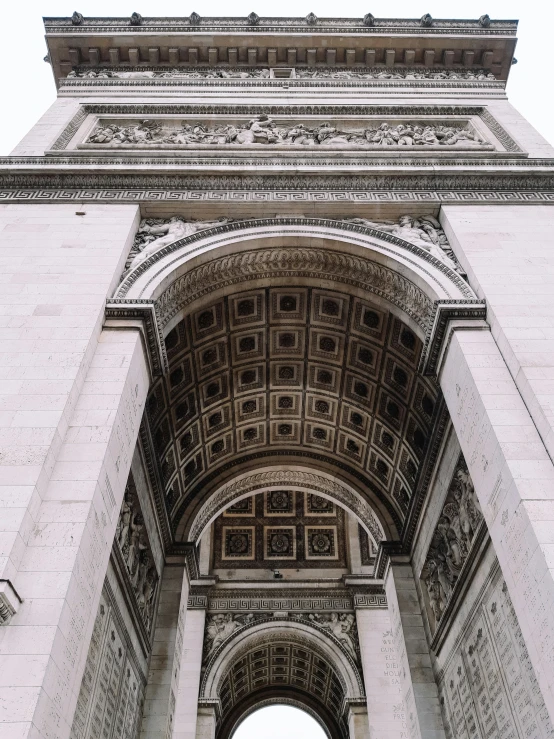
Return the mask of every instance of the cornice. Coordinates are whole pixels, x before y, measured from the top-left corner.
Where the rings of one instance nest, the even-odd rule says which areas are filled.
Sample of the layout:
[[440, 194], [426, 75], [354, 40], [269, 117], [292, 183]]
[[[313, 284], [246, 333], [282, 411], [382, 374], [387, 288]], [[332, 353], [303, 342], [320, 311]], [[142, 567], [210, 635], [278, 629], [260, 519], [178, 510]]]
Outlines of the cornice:
[[[547, 193], [554, 192], [554, 167], [549, 167], [548, 171], [527, 173], [505, 171], [496, 173], [474, 171], [467, 174], [463, 172], [427, 173], [418, 172], [361, 174], [355, 173], [327, 175], [322, 174], [306, 175], [289, 173], [256, 175], [247, 173], [211, 174], [191, 174], [185, 170], [179, 174], [100, 173], [96, 172], [65, 173], [11, 173], [5, 170], [0, 173], [0, 201], [13, 197], [9, 191], [27, 192], [22, 199], [28, 199], [32, 190], [59, 190], [67, 192], [67, 200], [72, 199], [71, 192], [77, 190], [84, 199], [129, 199], [135, 201], [161, 200], [166, 199], [186, 200], [191, 190], [203, 191], [213, 199], [229, 199], [230, 191], [292, 191], [300, 193], [304, 190], [343, 191], [361, 190], [389, 192], [399, 191], [430, 192], [450, 191], [464, 193], [478, 191], [522, 193], [540, 191]], [[227, 193], [222, 198], [214, 193]]]
[[471, 326], [475, 326], [475, 321], [485, 321], [487, 312], [486, 302], [478, 300], [456, 301], [436, 301], [433, 318], [429, 325], [429, 329], [420, 363], [420, 372], [425, 375], [437, 375], [438, 362], [447, 334], [449, 326], [452, 321], [469, 321]]
[[251, 116], [262, 113], [269, 115], [286, 115], [355, 116], [413, 115], [422, 116], [480, 116], [486, 109], [481, 105], [440, 105], [435, 104], [411, 105], [402, 104], [388, 105], [305, 104], [301, 103], [257, 104], [246, 103], [232, 104], [207, 103], [203, 104], [107, 103], [87, 103], [84, 107], [87, 113], [102, 115], [130, 114], [147, 116], [160, 115], [239, 115]]
[[44, 17], [46, 35], [57, 34], [126, 33], [132, 34], [221, 32], [276, 33], [304, 33], [312, 35], [318, 33], [379, 35], [391, 33], [430, 36], [450, 34], [480, 36], [516, 36], [518, 22], [514, 20], [491, 20], [490, 25], [483, 27], [478, 20], [432, 19], [432, 25], [424, 26], [421, 19], [372, 19], [372, 25], [364, 25], [364, 18], [317, 18], [311, 24], [306, 17], [258, 17], [255, 23], [246, 17], [198, 17], [197, 23], [192, 17], [180, 17], [142, 18], [139, 25], [132, 25], [129, 17], [84, 17], [79, 24], [75, 24], [71, 17]]
[[0, 172], [25, 172], [56, 173], [61, 170], [70, 174], [73, 167], [77, 173], [89, 165], [99, 171], [121, 170], [122, 165], [131, 171], [157, 174], [186, 169], [189, 174], [194, 167], [199, 169], [225, 166], [236, 169], [268, 167], [295, 168], [300, 165], [342, 168], [363, 166], [365, 171], [388, 169], [396, 169], [400, 172], [424, 168], [453, 173], [470, 168], [479, 169], [496, 169], [501, 174], [512, 171], [515, 166], [519, 171], [526, 170], [550, 169], [554, 173], [554, 159], [529, 159], [526, 155], [505, 153], [493, 154], [489, 152], [470, 154], [463, 152], [463, 157], [452, 158], [446, 153], [434, 151], [432, 157], [426, 151], [414, 152], [408, 157], [395, 150], [385, 157], [381, 150], [378, 157], [372, 150], [350, 154], [341, 151], [339, 157], [328, 153], [322, 154], [307, 148], [306, 152], [282, 150], [277, 158], [274, 152], [259, 152], [233, 150], [233, 155], [222, 155], [222, 151], [205, 152], [200, 157], [197, 151], [190, 152], [181, 150], [159, 156], [142, 151], [135, 153], [126, 149], [124, 155], [116, 149], [84, 154], [80, 151], [48, 152], [46, 156], [28, 157], [15, 156], [0, 157]]
[[154, 175], [186, 170], [189, 175], [194, 168], [199, 170], [225, 166], [235, 170], [258, 169], [265, 167], [286, 169], [303, 165], [314, 167], [344, 169], [363, 166], [365, 172], [396, 169], [400, 174], [425, 168], [452, 174], [472, 168], [477, 171], [481, 169], [497, 170], [499, 174], [509, 173], [516, 167], [518, 171], [544, 169], [554, 171], [554, 159], [529, 159], [526, 155], [503, 153], [497, 155], [489, 153], [466, 156], [469, 152], [464, 152], [464, 157], [451, 158], [445, 153], [434, 151], [432, 157], [426, 152], [415, 152], [409, 157], [403, 156], [396, 150], [388, 156], [377, 156], [371, 150], [352, 154], [342, 151], [338, 157], [327, 152], [323, 155], [311, 150], [305, 152], [283, 150], [278, 157], [272, 152], [259, 152], [233, 150], [233, 155], [223, 155], [220, 150], [198, 156], [198, 152], [177, 151], [169, 155], [153, 156], [143, 151], [135, 154], [127, 149], [123, 155], [117, 150], [87, 154], [70, 151], [59, 152], [53, 151], [42, 157], [0, 157], [0, 174], [22, 172], [46, 174], [56, 174], [63, 170], [69, 175], [83, 171], [83, 167], [94, 167], [95, 171], [109, 173], [113, 170], [120, 172], [122, 167], [134, 172]]

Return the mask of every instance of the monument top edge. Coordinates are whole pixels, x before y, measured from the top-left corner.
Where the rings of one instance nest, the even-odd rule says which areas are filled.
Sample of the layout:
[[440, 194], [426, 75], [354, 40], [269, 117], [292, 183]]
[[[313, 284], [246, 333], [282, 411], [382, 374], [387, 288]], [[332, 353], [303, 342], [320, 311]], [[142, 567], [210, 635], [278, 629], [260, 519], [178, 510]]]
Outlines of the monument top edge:
[[87, 17], [77, 13], [70, 17], [43, 17], [46, 33], [79, 33], [106, 30], [128, 31], [134, 33], [138, 32], [194, 30], [196, 32], [219, 30], [223, 32], [243, 28], [250, 31], [289, 31], [293, 28], [305, 28], [306, 33], [313, 33], [349, 29], [373, 33], [413, 31], [423, 34], [450, 33], [478, 33], [484, 35], [500, 31], [508, 35], [516, 35], [518, 20], [496, 20], [483, 16], [478, 19], [435, 19], [427, 15], [417, 19], [395, 18], [377, 18], [368, 14], [363, 17], [323, 17], [319, 18], [312, 13], [305, 17], [278, 17], [262, 16], [252, 13], [248, 16], [202, 17], [193, 12], [190, 16], [143, 17], [138, 14], [128, 17]]

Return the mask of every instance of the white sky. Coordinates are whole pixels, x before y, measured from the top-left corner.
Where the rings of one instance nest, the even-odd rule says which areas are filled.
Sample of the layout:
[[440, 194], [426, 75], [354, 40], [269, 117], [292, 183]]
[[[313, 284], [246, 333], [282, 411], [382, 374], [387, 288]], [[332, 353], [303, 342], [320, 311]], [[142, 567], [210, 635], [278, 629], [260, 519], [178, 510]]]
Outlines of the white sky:
[[326, 739], [326, 735], [321, 727], [313, 718], [303, 711], [290, 706], [277, 706], [263, 708], [251, 714], [239, 726], [231, 739]]
[[42, 16], [69, 16], [75, 10], [89, 16], [129, 16], [134, 10], [145, 16], [187, 16], [194, 10], [204, 16], [248, 15], [252, 10], [263, 16], [304, 16], [311, 10], [319, 16], [344, 16], [361, 17], [370, 10], [376, 17], [419, 17], [429, 11], [433, 17], [477, 18], [486, 12], [494, 19], [520, 19], [516, 53], [519, 63], [512, 69], [508, 90], [512, 104], [554, 145], [553, 48], [554, 0], [466, 0], [456, 3], [439, 0], [420, 0], [420, 5], [410, 0], [392, 0], [386, 4], [365, 0], [348, 0], [338, 3], [327, 0], [281, 0], [277, 3], [264, 3], [259, 0], [234, 0], [232, 4], [218, 0], [60, 0], [26, 0], [22, 6], [14, 0], [5, 0], [2, 4], [2, 43], [0, 47], [0, 98], [3, 102], [3, 114], [0, 118], [0, 155], [7, 155], [55, 99], [55, 89], [50, 66], [42, 60], [46, 52]]

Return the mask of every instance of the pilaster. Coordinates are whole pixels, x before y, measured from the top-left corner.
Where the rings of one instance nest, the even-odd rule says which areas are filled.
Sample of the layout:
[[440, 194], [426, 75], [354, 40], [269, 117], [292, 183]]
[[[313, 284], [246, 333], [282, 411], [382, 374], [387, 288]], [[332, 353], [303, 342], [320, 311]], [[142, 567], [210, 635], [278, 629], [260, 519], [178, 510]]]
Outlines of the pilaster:
[[2, 674], [9, 677], [10, 687], [0, 687], [2, 737], [64, 739], [69, 737], [95, 617], [97, 611], [149, 382], [146, 362], [139, 331], [102, 332], [68, 425], [48, 483], [34, 510], [35, 521], [22, 554], [17, 581], [22, 603], [10, 622], [1, 630]]
[[367, 702], [367, 714], [369, 737], [373, 739], [405, 739], [407, 734], [400, 680], [400, 669], [396, 647], [393, 637], [390, 615], [385, 603], [380, 607], [359, 605], [359, 599], [355, 598], [356, 618]]
[[180, 652], [179, 651], [180, 666], [178, 680], [176, 685], [175, 708], [171, 733], [171, 739], [196, 739], [197, 734], [198, 702], [202, 662], [204, 630], [206, 615], [206, 607], [190, 608], [187, 613]]
[[161, 589], [155, 629], [141, 729], [141, 739], [157, 739], [161, 736], [166, 736], [174, 707], [175, 672], [179, 665], [177, 658], [184, 628], [189, 587], [189, 581], [184, 564], [165, 565]]
[[389, 607], [393, 638], [401, 676], [400, 682], [407, 725], [407, 735], [411, 739], [445, 739], [438, 692], [433, 672], [428, 644], [424, 628], [422, 612], [417, 595], [412, 568], [409, 562], [399, 557], [390, 561], [385, 577], [385, 590]]
[[534, 670], [550, 715], [554, 715], [554, 689], [551, 678], [554, 661], [554, 608], [553, 522], [554, 518], [554, 466], [542, 442], [536, 427], [491, 333], [487, 331], [453, 330], [440, 374], [440, 383], [511, 598]]

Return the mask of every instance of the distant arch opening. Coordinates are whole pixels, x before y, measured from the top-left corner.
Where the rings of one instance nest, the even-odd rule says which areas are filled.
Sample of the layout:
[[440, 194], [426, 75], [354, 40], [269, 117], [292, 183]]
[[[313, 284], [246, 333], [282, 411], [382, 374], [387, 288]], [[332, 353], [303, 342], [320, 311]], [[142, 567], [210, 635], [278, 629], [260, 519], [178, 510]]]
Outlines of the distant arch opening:
[[284, 735], [289, 739], [331, 739], [331, 734], [316, 711], [293, 700], [279, 699], [268, 699], [253, 707], [240, 717], [229, 736], [229, 739], [281, 739]]

